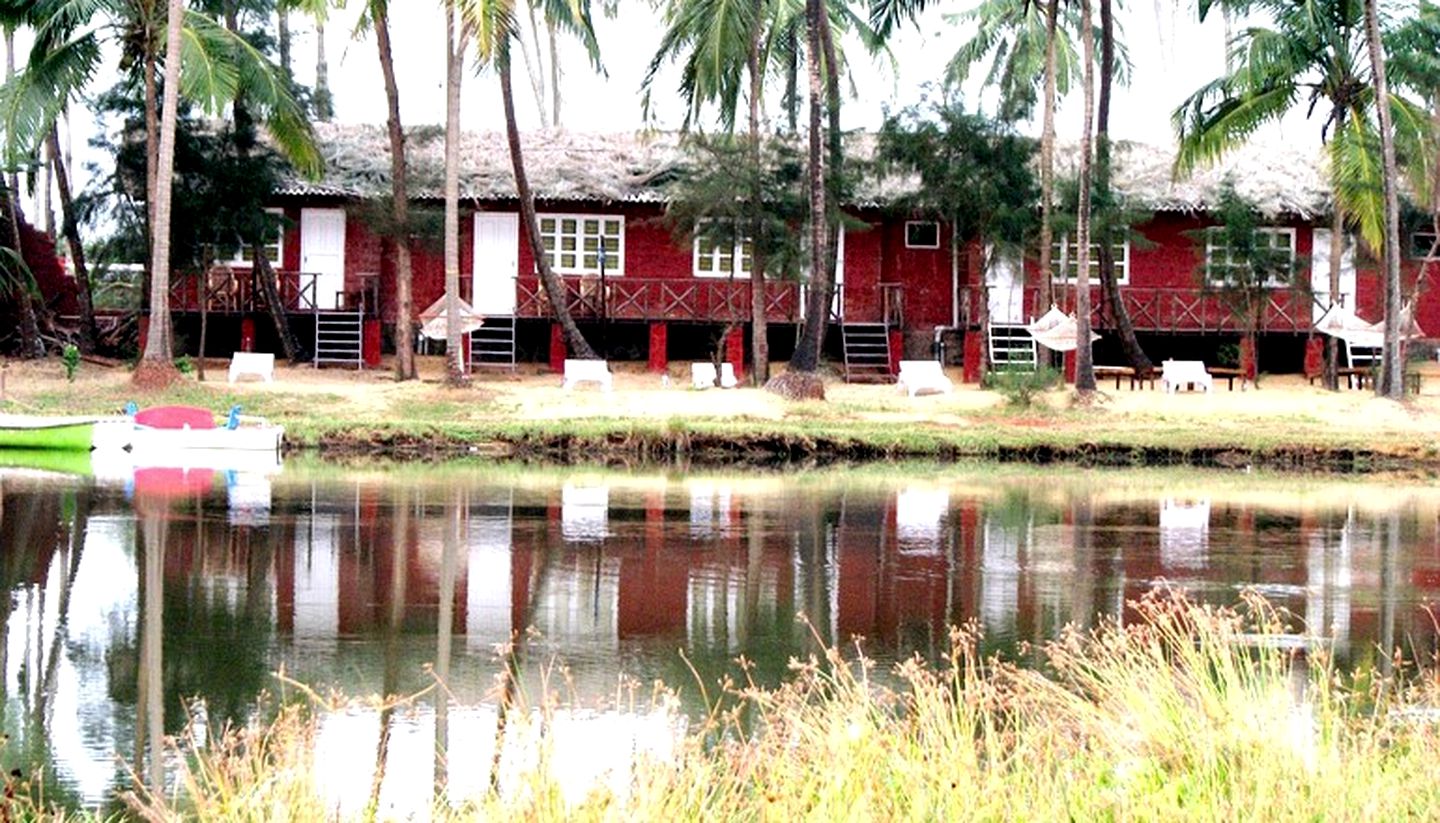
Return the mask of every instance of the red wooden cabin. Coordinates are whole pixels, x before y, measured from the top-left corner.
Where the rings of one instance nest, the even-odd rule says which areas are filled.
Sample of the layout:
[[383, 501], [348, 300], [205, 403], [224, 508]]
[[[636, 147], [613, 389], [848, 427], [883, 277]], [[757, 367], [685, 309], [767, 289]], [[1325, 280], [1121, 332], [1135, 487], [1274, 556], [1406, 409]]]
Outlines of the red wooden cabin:
[[[663, 222], [666, 181], [675, 175], [683, 153], [671, 135], [585, 135], [555, 132], [527, 135], [525, 149], [548, 253], [565, 282], [567, 303], [589, 338], [609, 359], [643, 359], [660, 371], [673, 359], [708, 359], [724, 330], [731, 361], [742, 363], [751, 302], [747, 250], [676, 238]], [[1124, 144], [1116, 150], [1116, 188], [1123, 199], [1154, 214], [1115, 249], [1123, 302], [1150, 355], [1210, 358], [1220, 344], [1236, 340], [1239, 324], [1217, 300], [1200, 289], [1197, 271], [1210, 253], [1203, 233], [1224, 179], [1260, 206], [1275, 242], [1312, 270], [1318, 301], [1308, 290], [1276, 287], [1261, 320], [1269, 371], [1299, 370], [1304, 342], [1328, 292], [1328, 196], [1321, 170], [1310, 159], [1285, 149], [1239, 151], [1218, 167], [1173, 180], [1169, 152]], [[985, 272], [981, 242], [969, 242], [954, 256], [948, 224], [895, 213], [877, 182], [847, 208], [855, 222], [842, 233], [839, 295], [832, 306], [831, 352], [846, 364], [847, 378], [889, 377], [895, 360], [940, 355], [953, 364], [977, 355], [991, 326], [1020, 325], [1044, 311], [1036, 302], [1037, 266], [999, 252]], [[288, 226], [269, 250], [291, 322], [324, 348], [324, 325], [336, 315], [353, 316], [356, 361], [379, 362], [383, 328], [393, 333], [396, 318], [394, 240], [382, 234], [384, 198], [388, 197], [388, 144], [380, 127], [325, 127], [321, 130], [329, 170], [323, 182], [289, 184], [274, 196]], [[461, 291], [488, 320], [474, 340], [474, 364], [512, 366], [517, 358], [557, 362], [565, 353], [535, 270], [534, 252], [520, 227], [508, 152], [500, 135], [468, 135], [462, 149]], [[237, 260], [207, 278], [207, 308], [221, 316], [221, 347], [252, 343], [257, 304], [247, 261]], [[768, 285], [766, 308], [775, 359], [787, 357], [803, 310], [802, 286], [779, 278]], [[408, 144], [417, 208], [436, 208], [443, 137], [434, 129], [414, 131]], [[438, 237], [411, 240], [416, 313], [443, 296], [443, 258]], [[1379, 319], [1380, 285], [1371, 260], [1356, 260], [1347, 252], [1341, 299], [1368, 320]], [[1098, 362], [1119, 362], [1111, 314], [1096, 283], [1092, 297]], [[200, 277], [177, 278], [175, 308], [182, 324], [200, 309]], [[1440, 329], [1440, 301], [1421, 293], [1416, 317], [1422, 329]], [[851, 341], [880, 341], [888, 350], [879, 364], [861, 364]], [[1073, 275], [1074, 243], [1061, 235], [1053, 246], [1057, 269]], [[1073, 286], [1056, 279], [1057, 303], [1073, 310]], [[242, 340], [226, 340], [225, 317], [237, 319]], [[1408, 259], [1407, 276], [1413, 284], [1420, 260]], [[1428, 238], [1415, 237], [1410, 246], [1428, 248]]]

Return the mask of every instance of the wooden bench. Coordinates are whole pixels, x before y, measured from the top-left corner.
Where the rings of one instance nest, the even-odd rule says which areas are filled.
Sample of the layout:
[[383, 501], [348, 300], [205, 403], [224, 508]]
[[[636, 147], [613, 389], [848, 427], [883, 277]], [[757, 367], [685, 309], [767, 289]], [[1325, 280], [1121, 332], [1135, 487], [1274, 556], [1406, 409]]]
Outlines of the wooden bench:
[[[692, 376], [692, 388], [701, 390], [711, 388], [716, 385], [716, 371], [713, 363], [696, 362], [691, 364]], [[721, 363], [719, 375], [719, 386], [725, 389], [734, 388], [738, 385], [738, 381], [735, 377], [733, 363]]]
[[606, 393], [613, 389], [613, 376], [609, 370], [607, 361], [601, 360], [565, 359], [564, 364], [564, 374], [561, 387], [566, 390], [572, 389], [580, 383], [591, 382], [598, 384]]
[[1122, 379], [1129, 378], [1129, 389], [1145, 388], [1148, 381], [1149, 387], [1153, 389], [1157, 374], [1153, 368], [1137, 373], [1133, 367], [1125, 366], [1117, 366], [1095, 365], [1093, 370], [1097, 380], [1114, 379], [1116, 391], [1120, 389]]
[[235, 352], [228, 368], [228, 382], [234, 384], [240, 376], [249, 374], [258, 377], [268, 383], [274, 381], [274, 353], [240, 352]]
[[1205, 367], [1203, 361], [1164, 360], [1162, 364], [1161, 381], [1166, 393], [1173, 393], [1183, 386], [1188, 386], [1194, 389], [1201, 389], [1208, 393], [1213, 389], [1212, 377]]
[[912, 398], [921, 392], [936, 393], [949, 393], [953, 391], [953, 384], [944, 373], [941, 362], [933, 360], [900, 360], [897, 385]]

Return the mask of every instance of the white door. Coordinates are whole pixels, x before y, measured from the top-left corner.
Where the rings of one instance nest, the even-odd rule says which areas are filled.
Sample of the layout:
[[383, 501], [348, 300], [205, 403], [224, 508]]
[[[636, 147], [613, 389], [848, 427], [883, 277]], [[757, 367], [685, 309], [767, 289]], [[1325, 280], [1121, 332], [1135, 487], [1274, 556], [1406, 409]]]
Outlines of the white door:
[[516, 278], [518, 274], [518, 215], [514, 213], [496, 212], [477, 212], [474, 217], [473, 306], [480, 315], [513, 316], [516, 308]]
[[346, 218], [343, 209], [307, 209], [301, 211], [301, 260], [302, 288], [307, 285], [310, 275], [314, 277], [314, 306], [319, 309], [334, 309], [340, 307], [344, 288]]
[[[1331, 304], [1329, 275], [1330, 271], [1330, 248], [1332, 233], [1329, 228], [1315, 228], [1313, 234], [1311, 260], [1311, 284], [1314, 297], [1313, 320], [1319, 320]], [[1344, 240], [1340, 271], [1340, 293], [1335, 300], [1353, 312], [1355, 308], [1356, 275], [1353, 237], [1347, 233]]]
[[1024, 297], [1021, 261], [1013, 251], [998, 251], [990, 247], [985, 251], [989, 262], [986, 272], [986, 284], [988, 288], [988, 309], [990, 324], [1024, 324]]
[[836, 237], [836, 258], [835, 279], [831, 309], [832, 315], [843, 322], [845, 311], [844, 287], [845, 283], [845, 243], [846, 229], [842, 226], [837, 228]]

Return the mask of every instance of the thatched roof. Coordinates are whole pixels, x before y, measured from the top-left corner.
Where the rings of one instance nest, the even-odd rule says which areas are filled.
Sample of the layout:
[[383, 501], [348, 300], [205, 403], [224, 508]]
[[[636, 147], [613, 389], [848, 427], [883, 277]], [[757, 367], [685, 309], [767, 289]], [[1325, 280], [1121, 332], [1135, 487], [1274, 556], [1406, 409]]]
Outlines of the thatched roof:
[[[1330, 204], [1322, 157], [1285, 147], [1243, 147], [1229, 154], [1217, 165], [1201, 168], [1180, 180], [1172, 178], [1174, 150], [1123, 141], [1115, 144], [1113, 181], [1118, 194], [1135, 206], [1160, 211], [1205, 212], [1217, 202], [1223, 182], [1229, 178], [1238, 192], [1268, 216], [1295, 215], [1309, 219], [1327, 213]], [[686, 153], [675, 133], [639, 132], [600, 134], [552, 130], [526, 133], [522, 138], [531, 185], [539, 200], [664, 203], [667, 185], [683, 168]], [[321, 181], [294, 181], [281, 188], [281, 195], [365, 198], [389, 194], [390, 165], [388, 135], [383, 126], [319, 124], [317, 130], [327, 168]], [[502, 132], [468, 133], [462, 135], [460, 188], [462, 199], [512, 200], [516, 197], [508, 145]], [[441, 127], [410, 128], [407, 136], [412, 191], [417, 198], [438, 198], [442, 195], [444, 136]], [[902, 175], [864, 181], [855, 193], [855, 205], [880, 206], [897, 200], [917, 185], [914, 177]], [[847, 143], [856, 157], [869, 157], [875, 148], [872, 135], [854, 135]], [[1074, 175], [1075, 145], [1057, 150], [1057, 173]]]
[[[529, 132], [522, 136], [527, 175], [537, 198], [543, 200], [621, 202], [665, 202], [662, 184], [681, 157], [676, 136], [663, 133], [588, 134], [563, 131]], [[384, 126], [317, 124], [316, 130], [327, 170], [320, 181], [294, 181], [281, 188], [280, 195], [342, 195], [353, 197], [384, 196], [390, 191], [390, 156], [388, 132]], [[460, 192], [463, 199], [501, 200], [517, 198], [508, 145], [502, 132], [469, 132], [462, 135], [460, 154]], [[443, 197], [444, 129], [432, 126], [407, 129], [407, 149], [411, 190], [418, 199]]]
[[[1291, 215], [1309, 219], [1327, 214], [1330, 208], [1330, 192], [1326, 180], [1327, 164], [1321, 151], [1301, 151], [1289, 146], [1255, 144], [1238, 147], [1215, 164], [1201, 167], [1178, 179], [1174, 175], [1175, 148], [1119, 141], [1113, 147], [1113, 185], [1118, 195], [1133, 205], [1153, 210], [1191, 213], [1208, 211], [1217, 204], [1227, 179], [1242, 198], [1251, 203], [1268, 218]], [[1057, 175], [1075, 175], [1079, 146], [1070, 145], [1057, 150]]]

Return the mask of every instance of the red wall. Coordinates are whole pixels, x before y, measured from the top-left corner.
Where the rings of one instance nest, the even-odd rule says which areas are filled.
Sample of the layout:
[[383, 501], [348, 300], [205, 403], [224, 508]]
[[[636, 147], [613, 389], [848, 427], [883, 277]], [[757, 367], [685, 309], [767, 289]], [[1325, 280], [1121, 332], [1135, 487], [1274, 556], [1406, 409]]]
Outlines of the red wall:
[[[898, 284], [902, 289], [905, 326], [914, 331], [952, 323], [952, 307], [949, 228], [941, 223], [939, 249], [910, 249], [905, 246], [905, 220], [869, 210], [858, 215], [864, 225], [846, 229], [844, 295], [846, 319], [857, 322], [876, 322], [882, 319], [881, 285]], [[663, 207], [657, 204], [585, 203], [546, 204], [541, 213], [623, 215], [626, 221], [623, 277], [679, 279], [692, 277], [692, 249], [684, 240], [677, 241], [663, 221]], [[1164, 211], [1140, 227], [1130, 246], [1130, 288], [1194, 288], [1204, 247], [1187, 234], [1214, 223], [1203, 216]], [[360, 273], [380, 273], [381, 316], [389, 323], [395, 320], [395, 269], [392, 242], [379, 237], [354, 215], [347, 225], [347, 290], [361, 288]], [[419, 312], [440, 298], [444, 290], [443, 253], [438, 241], [412, 242], [415, 311]], [[1357, 313], [1372, 321], [1380, 316], [1381, 284], [1374, 262], [1361, 257], [1357, 279]], [[473, 207], [462, 207], [460, 219], [462, 294], [470, 296], [473, 265]], [[300, 270], [300, 206], [289, 206], [283, 267], [294, 272]], [[1426, 333], [1440, 335], [1440, 298], [1422, 294], [1417, 319]], [[519, 239], [519, 275], [534, 289], [534, 257], [522, 226]], [[1299, 219], [1279, 223], [1296, 227], [1297, 255], [1307, 259], [1312, 253], [1312, 230]], [[977, 263], [970, 254], [961, 264], [961, 287], [974, 287], [979, 277]], [[1406, 280], [1412, 285], [1418, 269], [1418, 261], [1405, 260]], [[487, 210], [514, 211], [514, 203], [485, 204]], [[1036, 260], [1026, 262], [1027, 278], [1034, 283]], [[320, 202], [316, 206], [335, 207], [334, 202]]]

